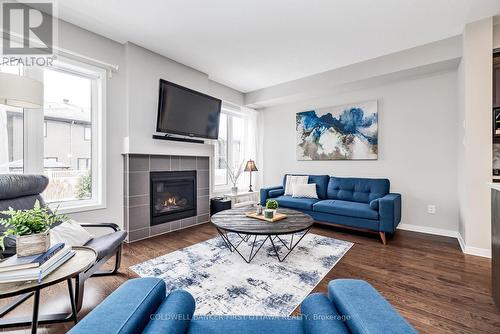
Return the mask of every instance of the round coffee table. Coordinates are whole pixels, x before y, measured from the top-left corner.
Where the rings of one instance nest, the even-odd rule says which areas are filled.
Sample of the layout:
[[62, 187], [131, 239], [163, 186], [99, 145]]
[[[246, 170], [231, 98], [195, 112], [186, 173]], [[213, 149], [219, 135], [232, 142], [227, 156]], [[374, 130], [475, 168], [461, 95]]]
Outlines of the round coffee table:
[[[0, 309], [0, 318], [18, 306], [34, 294], [33, 311], [32, 318], [22, 318], [0, 319], [0, 328], [31, 325], [32, 329], [31, 332], [36, 333], [38, 324], [44, 324], [68, 321], [72, 320], [77, 323], [77, 311], [72, 283], [72, 278], [77, 278], [95, 263], [97, 256], [96, 250], [86, 247], [71, 247], [76, 254], [47, 276], [39, 283], [35, 281], [27, 282], [0, 283], [0, 299], [16, 296], [19, 296], [16, 300]], [[39, 308], [40, 292], [43, 288], [56, 284], [63, 281], [67, 281], [71, 305], [71, 313], [39, 315], [38, 312]]]
[[[231, 252], [236, 252], [249, 264], [266, 241], [270, 241], [277, 257], [280, 262], [284, 261], [293, 250], [312, 227], [314, 221], [312, 217], [299, 211], [279, 207], [278, 212], [287, 215], [287, 218], [278, 221], [274, 223], [246, 216], [246, 212], [254, 212], [256, 208], [250, 207], [242, 207], [219, 212], [211, 217], [211, 222], [216, 228], [221, 237]], [[237, 248], [243, 243], [246, 243], [251, 239], [251, 248], [249, 258], [245, 257]], [[284, 256], [280, 256], [279, 250], [275, 243], [280, 242], [288, 250]], [[236, 242], [230, 238], [229, 233], [232, 233], [238, 236]], [[259, 246], [257, 240], [258, 235], [266, 237], [262, 241]], [[283, 235], [291, 235], [290, 242], [283, 240]], [[296, 239], [294, 244], [294, 235]]]

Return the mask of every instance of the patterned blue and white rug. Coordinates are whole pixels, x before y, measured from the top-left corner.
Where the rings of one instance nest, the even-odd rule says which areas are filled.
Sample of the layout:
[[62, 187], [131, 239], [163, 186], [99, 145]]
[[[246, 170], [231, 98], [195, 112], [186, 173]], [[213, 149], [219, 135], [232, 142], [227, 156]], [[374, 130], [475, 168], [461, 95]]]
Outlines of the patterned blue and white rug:
[[[222, 239], [218, 237], [147, 261], [130, 267], [135, 272], [142, 277], [160, 277], [167, 283], [167, 290], [183, 289], [189, 291], [196, 299], [196, 315], [250, 315], [285, 316], [290, 314], [348, 251], [352, 247], [353, 243], [308, 233], [285, 261], [280, 263], [274, 254], [271, 244], [268, 240], [251, 263], [247, 264], [238, 254], [229, 252]], [[246, 255], [251, 251], [242, 247], [242, 253]]]

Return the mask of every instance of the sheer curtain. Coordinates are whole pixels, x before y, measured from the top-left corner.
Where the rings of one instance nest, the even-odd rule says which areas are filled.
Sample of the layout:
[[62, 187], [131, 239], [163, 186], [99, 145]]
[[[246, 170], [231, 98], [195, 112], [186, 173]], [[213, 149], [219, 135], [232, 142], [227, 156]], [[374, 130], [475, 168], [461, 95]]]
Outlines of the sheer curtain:
[[[252, 184], [254, 191], [258, 191], [262, 184], [263, 176], [262, 166], [261, 133], [259, 125], [261, 115], [259, 114], [262, 112], [249, 108], [241, 107], [241, 111], [247, 118], [246, 126], [245, 155], [247, 160], [251, 159], [254, 160], [259, 172], [252, 172]], [[245, 183], [249, 185], [249, 173], [247, 172], [245, 176]]]

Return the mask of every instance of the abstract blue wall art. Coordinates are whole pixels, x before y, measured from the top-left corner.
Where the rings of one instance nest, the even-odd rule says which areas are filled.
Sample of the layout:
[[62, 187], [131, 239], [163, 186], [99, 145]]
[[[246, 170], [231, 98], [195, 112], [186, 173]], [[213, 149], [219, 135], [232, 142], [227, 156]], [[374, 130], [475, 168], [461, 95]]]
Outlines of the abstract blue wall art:
[[378, 117], [377, 100], [339, 106], [323, 108], [297, 113], [296, 118], [297, 145], [296, 149], [297, 155], [297, 160], [376, 160], [378, 156]]

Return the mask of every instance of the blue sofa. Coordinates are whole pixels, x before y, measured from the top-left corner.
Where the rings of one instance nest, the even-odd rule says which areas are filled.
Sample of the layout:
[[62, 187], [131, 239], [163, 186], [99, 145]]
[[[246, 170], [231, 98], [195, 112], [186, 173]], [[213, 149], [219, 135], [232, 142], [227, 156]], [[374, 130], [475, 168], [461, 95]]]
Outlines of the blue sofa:
[[196, 334], [236, 333], [241, 334], [276, 334], [280, 333], [291, 334], [346, 334], [350, 333], [363, 334], [413, 334], [417, 332], [371, 285], [362, 280], [340, 279], [329, 282], [328, 295], [316, 293], [309, 296], [301, 304], [301, 316], [291, 317], [223, 316], [213, 316], [193, 317], [195, 309], [195, 300], [187, 291], [177, 290], [166, 295], [166, 285], [161, 279], [153, 278], [130, 279], [114, 292], [70, 330], [70, 334], [109, 334], [118, 333], [125, 334], [132, 333], [179, 334], [183, 333]]
[[390, 181], [386, 179], [356, 178], [346, 178], [323, 175], [309, 175], [308, 183], [316, 185], [318, 199], [304, 198], [296, 198], [284, 195], [286, 181], [288, 173], [283, 179], [283, 185], [260, 189], [261, 206], [265, 204], [268, 199], [274, 199], [278, 201], [280, 207], [284, 207], [299, 210], [310, 215], [317, 221], [359, 229], [378, 232], [383, 243], [386, 244], [386, 233], [393, 234], [401, 219], [401, 194], [390, 193]]

